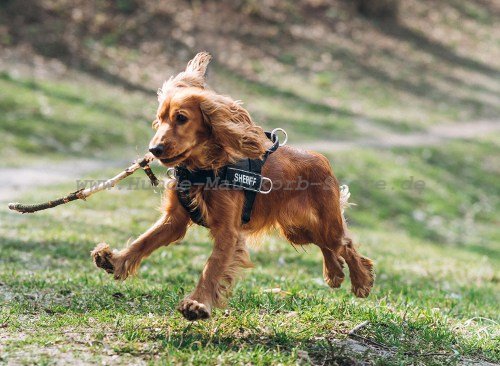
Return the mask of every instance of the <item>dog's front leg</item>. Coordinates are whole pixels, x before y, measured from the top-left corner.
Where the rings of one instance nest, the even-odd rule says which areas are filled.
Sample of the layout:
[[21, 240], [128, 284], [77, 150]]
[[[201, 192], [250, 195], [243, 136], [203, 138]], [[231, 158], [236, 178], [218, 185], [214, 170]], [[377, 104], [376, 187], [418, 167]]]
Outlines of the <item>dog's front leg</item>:
[[183, 207], [179, 204], [176, 197], [172, 195], [165, 213], [154, 225], [138, 238], [129, 246], [119, 251], [112, 251], [107, 244], [103, 243], [99, 244], [91, 253], [96, 266], [103, 269], [107, 272], [113, 274], [115, 279], [120, 280], [124, 280], [129, 276], [135, 274], [142, 260], [159, 247], [164, 246], [181, 239], [185, 234], [190, 219]]
[[238, 271], [238, 269], [252, 267], [248, 254], [244, 237], [237, 230], [224, 228], [219, 230], [215, 229], [210, 230], [215, 240], [214, 249], [205, 266], [198, 284], [193, 293], [183, 300], [178, 308], [185, 318], [189, 320], [196, 320], [209, 318], [213, 307], [220, 306], [224, 304], [225, 297], [233, 284]]

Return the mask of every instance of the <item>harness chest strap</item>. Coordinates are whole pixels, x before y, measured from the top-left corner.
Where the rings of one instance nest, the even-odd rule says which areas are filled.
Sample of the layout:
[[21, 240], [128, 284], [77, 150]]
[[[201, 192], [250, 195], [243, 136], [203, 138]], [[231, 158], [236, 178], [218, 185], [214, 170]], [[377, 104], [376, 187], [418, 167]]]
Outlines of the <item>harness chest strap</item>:
[[278, 137], [274, 132], [266, 132], [266, 136], [274, 143], [265, 153], [262, 159], [253, 159], [245, 158], [233, 164], [225, 166], [216, 173], [212, 170], [197, 170], [191, 171], [182, 165], [175, 167], [175, 176], [177, 180], [177, 196], [181, 204], [189, 214], [192, 221], [197, 224], [207, 227], [200, 208], [192, 201], [190, 194], [190, 190], [193, 185], [206, 185], [210, 186], [214, 185], [226, 188], [230, 187], [235, 188], [243, 189], [245, 198], [242, 213], [242, 223], [245, 224], [250, 221], [252, 210], [256, 196], [260, 191], [263, 179], [268, 179], [261, 176], [262, 167], [270, 154], [277, 150], [280, 145]]

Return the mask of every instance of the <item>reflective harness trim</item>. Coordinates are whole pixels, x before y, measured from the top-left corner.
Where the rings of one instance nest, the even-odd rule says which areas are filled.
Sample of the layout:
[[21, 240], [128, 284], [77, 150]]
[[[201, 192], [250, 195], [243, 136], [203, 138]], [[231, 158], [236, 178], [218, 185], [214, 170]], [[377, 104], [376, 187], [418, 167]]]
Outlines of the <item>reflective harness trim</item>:
[[274, 143], [264, 154], [263, 159], [252, 159], [246, 158], [232, 164], [223, 167], [216, 172], [213, 170], [195, 170], [191, 171], [182, 165], [175, 167], [175, 177], [177, 180], [177, 196], [181, 204], [189, 214], [192, 221], [197, 224], [208, 227], [203, 217], [201, 210], [192, 200], [190, 194], [190, 190], [193, 185], [204, 185], [211, 186], [215, 184], [219, 187], [241, 189], [244, 191], [245, 199], [243, 207], [241, 219], [243, 224], [249, 223], [254, 203], [257, 193], [261, 192], [261, 188], [263, 179], [270, 179], [262, 177], [261, 173], [264, 165], [269, 155], [277, 150], [280, 145], [278, 136], [274, 133], [270, 132], [265, 132], [266, 136]]

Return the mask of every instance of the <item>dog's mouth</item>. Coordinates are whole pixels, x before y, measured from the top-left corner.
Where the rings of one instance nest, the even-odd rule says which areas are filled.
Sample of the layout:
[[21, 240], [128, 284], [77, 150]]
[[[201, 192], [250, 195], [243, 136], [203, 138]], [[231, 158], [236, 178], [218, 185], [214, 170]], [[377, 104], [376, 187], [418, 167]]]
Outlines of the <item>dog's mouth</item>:
[[187, 155], [188, 151], [189, 150], [185, 150], [185, 151], [179, 154], [169, 158], [160, 158], [161, 163], [167, 165], [167, 164], [172, 165], [171, 163], [175, 162], [183, 158]]

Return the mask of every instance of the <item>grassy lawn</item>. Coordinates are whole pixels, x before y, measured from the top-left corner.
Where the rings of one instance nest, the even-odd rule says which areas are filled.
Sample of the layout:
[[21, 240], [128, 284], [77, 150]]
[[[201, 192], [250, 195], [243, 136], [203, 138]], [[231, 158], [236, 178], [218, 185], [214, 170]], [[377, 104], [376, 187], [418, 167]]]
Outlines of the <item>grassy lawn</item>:
[[116, 159], [123, 156], [123, 149], [125, 145], [143, 153], [143, 147], [150, 139], [150, 116], [154, 115], [156, 105], [153, 90], [150, 99], [141, 94], [128, 93], [125, 97], [121, 97], [122, 91], [99, 82], [95, 79], [82, 83], [59, 80], [39, 80], [25, 76], [15, 77], [8, 72], [0, 72], [0, 111], [2, 115], [0, 121], [0, 131], [4, 142], [0, 147], [0, 152], [5, 159], [4, 166], [9, 159], [11, 164], [42, 158], [49, 159], [99, 157], [105, 154], [108, 159]]
[[[349, 212], [351, 225], [363, 253], [375, 260], [377, 276], [374, 292], [365, 301], [350, 294], [348, 279], [338, 291], [331, 290], [322, 280], [320, 252], [312, 245], [298, 251], [274, 235], [263, 238], [251, 251], [255, 265], [238, 284], [226, 310], [217, 310], [210, 321], [190, 323], [174, 310], [176, 305], [194, 286], [212, 246], [205, 229], [193, 227], [180, 245], [158, 250], [144, 262], [138, 277], [119, 284], [93, 266], [89, 253], [96, 243], [104, 240], [114, 247], [121, 247], [148, 227], [156, 217], [161, 192], [116, 190], [79, 202], [34, 215], [18, 215], [1, 210], [0, 304], [1, 350], [0, 361], [50, 363], [55, 360], [97, 362], [146, 362], [156, 361], [199, 364], [277, 364], [336, 362], [343, 365], [370, 358], [372, 364], [455, 364], [469, 359], [499, 361], [498, 274], [498, 230], [490, 229], [495, 225], [493, 211], [499, 207], [489, 166], [471, 163], [478, 157], [486, 161], [497, 152], [490, 143], [460, 142], [468, 147], [468, 154], [457, 155], [457, 144], [424, 150], [372, 152], [362, 150], [334, 155], [332, 159], [340, 180], [351, 183], [354, 201], [360, 205]], [[488, 196], [491, 207], [480, 210], [470, 228], [466, 228], [467, 220], [458, 208], [476, 201], [480, 194]], [[75, 188], [69, 184], [41, 189], [23, 195], [26, 201], [43, 200]], [[396, 186], [398, 182], [412, 175], [428, 184], [421, 192]], [[380, 179], [379, 168], [387, 180], [387, 190], [367, 186], [354, 179]], [[354, 338], [347, 335], [350, 330], [363, 321], [370, 321]], [[441, 222], [433, 216], [422, 219], [416, 211], [426, 206], [425, 213], [439, 213]], [[112, 170], [94, 174], [99, 177], [110, 175]]]

